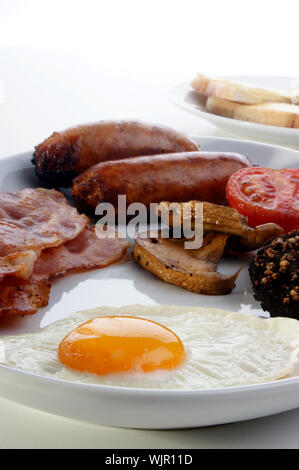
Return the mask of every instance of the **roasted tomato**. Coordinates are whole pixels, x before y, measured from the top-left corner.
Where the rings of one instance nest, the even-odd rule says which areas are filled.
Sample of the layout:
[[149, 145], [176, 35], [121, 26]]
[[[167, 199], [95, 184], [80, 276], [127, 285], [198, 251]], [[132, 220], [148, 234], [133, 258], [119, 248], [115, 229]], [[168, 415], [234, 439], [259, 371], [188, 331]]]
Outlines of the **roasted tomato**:
[[248, 218], [249, 225], [254, 227], [258, 225], [271, 222], [279, 224], [286, 231], [299, 228], [299, 169], [292, 169], [274, 170], [266, 168], [254, 167], [241, 169], [230, 177], [226, 189], [227, 197], [229, 205]]

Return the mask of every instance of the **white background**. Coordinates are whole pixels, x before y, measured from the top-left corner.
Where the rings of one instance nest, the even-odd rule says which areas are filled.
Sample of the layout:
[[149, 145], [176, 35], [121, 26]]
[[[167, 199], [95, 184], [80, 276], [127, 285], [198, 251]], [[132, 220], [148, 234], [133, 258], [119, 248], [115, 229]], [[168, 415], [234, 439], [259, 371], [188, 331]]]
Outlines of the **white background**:
[[117, 0], [0, 0], [0, 80], [4, 83], [5, 102], [0, 105], [0, 157], [30, 149], [54, 130], [58, 130], [79, 122], [110, 118], [134, 117], [168, 124], [195, 134], [214, 133], [213, 127], [173, 107], [167, 100], [168, 89], [182, 81], [189, 81], [197, 71], [219, 74], [247, 74], [299, 76], [298, 47], [298, 0], [217, 0]]
[[146, 76], [159, 83], [174, 77], [175, 81], [188, 78], [198, 69], [220, 74], [233, 73], [251, 73], [289, 75], [298, 72], [298, 17], [297, 0], [254, 0], [242, 2], [237, 0], [215, 1], [187, 0], [183, 1], [173, 0], [128, 0], [124, 1], [108, 0], [42, 0], [0, 0], [0, 43], [7, 45], [18, 45], [44, 48], [49, 47], [70, 52], [84, 58], [90, 64], [123, 73], [136, 79]]
[[[179, 82], [190, 80], [197, 71], [221, 75], [230, 74], [247, 74], [299, 76], [298, 45], [298, 0], [248, 0], [244, 1], [158, 0], [86, 1], [68, 0], [0, 0], [0, 157], [29, 150], [52, 131], [82, 122], [110, 118], [131, 117], [168, 124], [192, 134], [213, 134], [217, 132], [213, 126], [175, 108], [168, 102], [167, 95], [170, 88]], [[111, 447], [226, 447], [299, 447], [298, 427], [299, 411], [257, 421], [204, 430], [191, 431], [153, 432], [107, 429], [74, 422], [28, 409], [0, 400], [0, 447]]]

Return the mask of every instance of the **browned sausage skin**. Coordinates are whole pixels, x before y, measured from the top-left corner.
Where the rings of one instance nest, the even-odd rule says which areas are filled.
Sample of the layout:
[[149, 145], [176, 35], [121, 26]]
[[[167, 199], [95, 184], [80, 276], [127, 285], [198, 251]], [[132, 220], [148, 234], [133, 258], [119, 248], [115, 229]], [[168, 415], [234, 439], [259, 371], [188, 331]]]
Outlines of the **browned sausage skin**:
[[160, 154], [178, 152], [195, 151], [199, 149], [196, 143], [183, 134], [165, 126], [148, 124], [137, 121], [102, 121], [97, 123], [84, 125], [68, 129], [62, 132], [55, 132], [47, 139], [36, 147], [32, 161], [36, 168], [36, 172], [39, 178], [56, 186], [69, 186], [73, 178], [95, 164], [110, 160], [116, 160], [144, 155]]
[[191, 200], [198, 200], [221, 204], [226, 204], [225, 188], [228, 180], [231, 175], [243, 167], [252, 166], [249, 160], [242, 155], [230, 153], [198, 152], [190, 152], [186, 153], [176, 153], [165, 155], [146, 156], [97, 164], [75, 178], [72, 191], [73, 199], [76, 206], [80, 211], [87, 212], [94, 215], [95, 207], [102, 202], [108, 202], [117, 207], [117, 197], [122, 194], [126, 195], [128, 205], [134, 202], [141, 202], [149, 208], [150, 203], [159, 202], [163, 200], [184, 202]]

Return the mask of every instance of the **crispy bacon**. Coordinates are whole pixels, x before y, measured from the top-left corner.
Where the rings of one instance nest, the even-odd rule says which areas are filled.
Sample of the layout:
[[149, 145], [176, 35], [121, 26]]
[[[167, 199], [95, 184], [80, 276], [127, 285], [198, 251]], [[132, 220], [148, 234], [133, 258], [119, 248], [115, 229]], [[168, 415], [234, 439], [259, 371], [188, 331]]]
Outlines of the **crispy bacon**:
[[105, 267], [116, 262], [122, 258], [130, 245], [126, 240], [115, 238], [97, 238], [94, 227], [87, 227], [84, 231], [79, 234], [75, 239], [67, 242], [65, 244], [55, 248], [48, 248], [43, 251], [34, 266], [33, 273], [29, 280], [18, 286], [14, 286], [0, 287], [0, 316], [5, 314], [24, 315], [34, 314], [38, 308], [46, 306], [49, 298], [51, 283], [52, 281], [69, 273], [81, 272]]
[[88, 218], [78, 213], [76, 209], [70, 206], [63, 194], [57, 191], [40, 188], [36, 189], [25, 189], [15, 192], [0, 193], [0, 283], [7, 276], [23, 279], [28, 279], [32, 273], [34, 264], [43, 249], [58, 246], [77, 237], [88, 224]]
[[0, 257], [0, 283], [3, 281], [9, 283], [10, 286], [14, 281], [20, 281], [21, 278], [25, 280], [29, 278], [33, 271], [34, 265], [40, 254], [41, 250], [25, 250], [27, 251], [16, 252], [11, 254], [4, 257]]
[[56, 248], [50, 248], [43, 251], [41, 257], [37, 260], [34, 270], [34, 276], [41, 278], [47, 277], [50, 281], [60, 277], [62, 277], [68, 273], [78, 272], [106, 267], [122, 258], [130, 245], [127, 241], [122, 239], [105, 237], [106, 238], [97, 238], [94, 227], [87, 227], [78, 237]]
[[49, 297], [51, 286], [50, 282], [46, 279], [35, 280], [33, 278], [31, 282], [28, 281], [18, 286], [14, 286], [0, 287], [0, 316], [5, 315], [30, 315], [36, 313], [37, 310], [47, 305]]

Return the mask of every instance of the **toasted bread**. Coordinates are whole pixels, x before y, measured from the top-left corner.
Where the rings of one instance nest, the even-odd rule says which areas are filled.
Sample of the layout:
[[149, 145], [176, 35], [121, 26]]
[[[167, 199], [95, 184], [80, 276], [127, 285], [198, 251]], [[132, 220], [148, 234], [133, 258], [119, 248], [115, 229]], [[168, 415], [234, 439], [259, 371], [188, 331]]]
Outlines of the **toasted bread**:
[[296, 89], [291, 92], [291, 100], [293, 104], [298, 105], [299, 105], [299, 88]]
[[299, 129], [299, 107], [293, 104], [279, 103], [268, 103], [252, 105], [246, 105], [232, 102], [227, 100], [211, 97], [209, 97], [206, 104], [206, 107], [209, 112], [226, 117], [268, 125]]
[[244, 84], [225, 79], [208, 77], [200, 73], [198, 73], [191, 83], [191, 85], [196, 91], [204, 96], [218, 98], [240, 103], [247, 104], [276, 103], [291, 103], [291, 99], [288, 92], [281, 90], [276, 90], [258, 87], [248, 84]]

